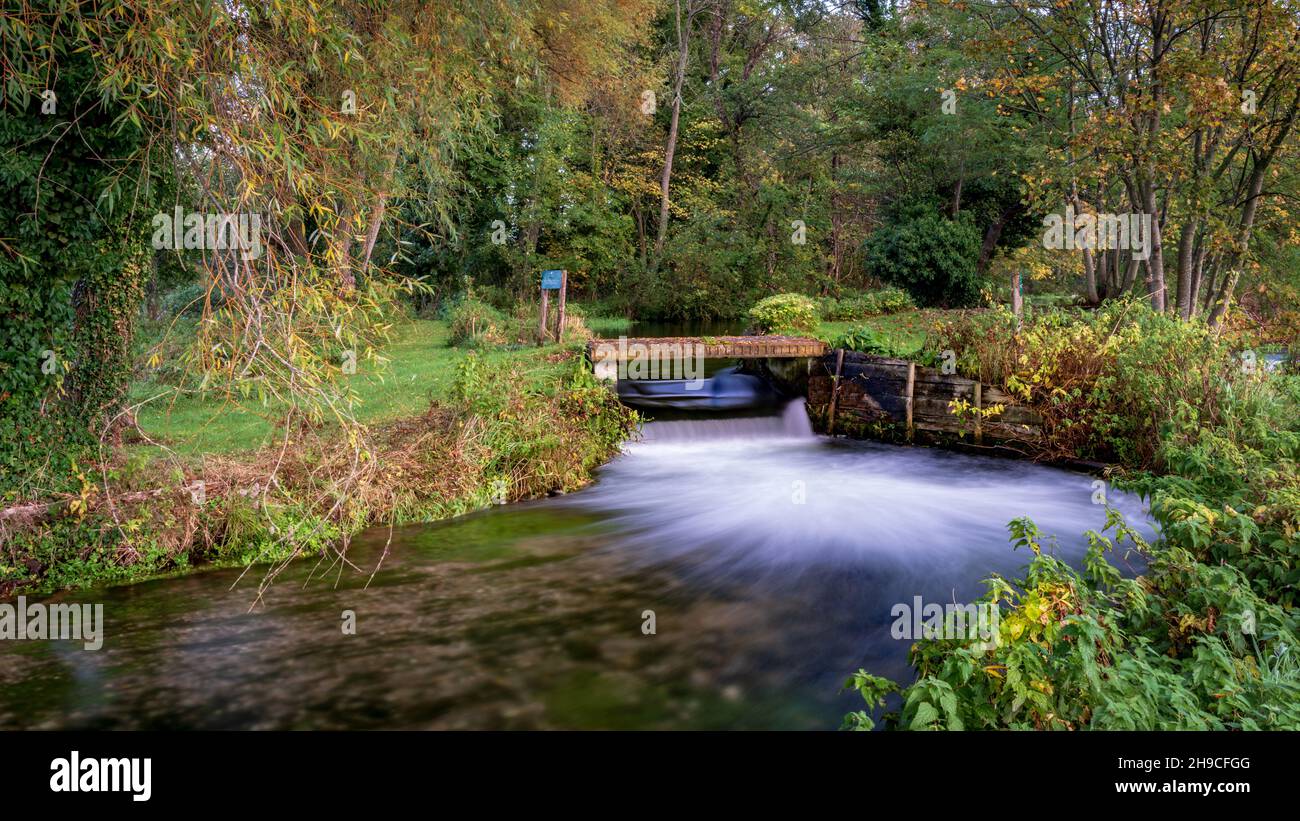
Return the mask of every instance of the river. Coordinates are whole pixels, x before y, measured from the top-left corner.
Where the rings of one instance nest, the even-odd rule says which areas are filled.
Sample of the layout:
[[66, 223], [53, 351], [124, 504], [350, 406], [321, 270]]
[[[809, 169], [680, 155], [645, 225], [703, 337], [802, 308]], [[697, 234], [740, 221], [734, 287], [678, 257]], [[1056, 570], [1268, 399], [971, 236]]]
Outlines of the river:
[[[1029, 558], [1008, 545], [1006, 522], [1026, 514], [1060, 540], [1061, 555], [1078, 563], [1087, 529], [1104, 526], [1105, 509], [1093, 503], [1092, 477], [1024, 462], [815, 436], [798, 401], [764, 413], [655, 421], [585, 489], [570, 495], [495, 508], [444, 522], [397, 529], [382, 568], [368, 587], [366, 573], [308, 579], [315, 562], [305, 560], [281, 577], [252, 613], [256, 572], [236, 585], [240, 570], [220, 570], [64, 595], [61, 600], [104, 603], [105, 644], [92, 653], [74, 642], [0, 641], [0, 728], [833, 728], [860, 703], [839, 687], [856, 668], [909, 681], [908, 642], [891, 638], [892, 608], [897, 603], [972, 601], [989, 573], [1016, 574]], [[374, 566], [390, 534], [382, 528], [357, 537], [349, 555], [364, 569]], [[1111, 491], [1110, 502], [1140, 520], [1141, 503]], [[344, 634], [344, 610], [355, 613], [355, 635]]]

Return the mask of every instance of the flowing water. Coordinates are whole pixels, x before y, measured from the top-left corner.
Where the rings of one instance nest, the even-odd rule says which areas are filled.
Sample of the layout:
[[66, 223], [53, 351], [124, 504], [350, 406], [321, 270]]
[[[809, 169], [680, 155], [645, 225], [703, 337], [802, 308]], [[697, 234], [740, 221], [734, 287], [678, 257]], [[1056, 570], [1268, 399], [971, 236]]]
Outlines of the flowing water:
[[[0, 728], [832, 728], [860, 703], [839, 687], [856, 668], [908, 681], [907, 642], [890, 637], [895, 603], [972, 601], [990, 573], [1016, 574], [1028, 558], [1008, 545], [1006, 523], [1026, 514], [1060, 540], [1060, 554], [1077, 562], [1086, 530], [1104, 526], [1105, 509], [1092, 503], [1092, 477], [1022, 462], [814, 436], [798, 400], [771, 414], [654, 421], [586, 490], [568, 496], [496, 508], [450, 521], [398, 529], [374, 582], [357, 573], [309, 578], [314, 562], [303, 561], [274, 585], [262, 604], [249, 612], [256, 580], [229, 569], [63, 596], [62, 600], [105, 603], [104, 647], [89, 653], [73, 642], [0, 641]], [[390, 533], [377, 529], [355, 540], [349, 556], [367, 570], [380, 558]], [[1110, 491], [1110, 502], [1141, 520], [1140, 503]], [[356, 635], [342, 632], [345, 609], [356, 615]], [[654, 634], [643, 633], [653, 610]]]

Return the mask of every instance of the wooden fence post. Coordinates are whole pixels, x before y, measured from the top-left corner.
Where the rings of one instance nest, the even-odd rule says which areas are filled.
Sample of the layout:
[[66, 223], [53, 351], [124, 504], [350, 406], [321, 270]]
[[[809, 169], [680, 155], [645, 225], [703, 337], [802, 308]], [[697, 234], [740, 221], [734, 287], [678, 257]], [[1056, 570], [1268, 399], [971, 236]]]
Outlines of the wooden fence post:
[[833, 379], [832, 389], [828, 412], [828, 419], [827, 436], [833, 435], [834, 431], [837, 397], [839, 390], [844, 354], [844, 349], [841, 348], [837, 350], [835, 373]]
[[906, 412], [906, 418], [907, 438], [910, 443], [914, 439], [914, 396], [915, 374], [916, 366], [914, 362], [909, 362], [907, 377], [905, 406]]
[[565, 324], [566, 310], [567, 282], [567, 270], [563, 270], [561, 274], [561, 285], [559, 293], [557, 326], [555, 336], [556, 342], [562, 342], [562, 336]]
[[548, 333], [547, 329], [549, 308], [549, 293], [544, 287], [541, 291], [541, 298], [539, 328], [538, 345], [543, 345], [547, 339]]

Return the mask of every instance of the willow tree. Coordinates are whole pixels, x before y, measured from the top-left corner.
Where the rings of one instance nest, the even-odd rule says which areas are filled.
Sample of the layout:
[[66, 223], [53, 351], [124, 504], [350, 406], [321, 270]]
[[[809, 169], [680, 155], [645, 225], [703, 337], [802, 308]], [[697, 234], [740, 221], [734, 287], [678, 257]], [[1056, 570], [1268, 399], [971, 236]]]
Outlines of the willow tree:
[[[112, 128], [131, 137], [93, 144], [74, 188], [29, 160], [5, 166], [32, 200], [67, 208], [115, 209], [113, 240], [135, 255], [161, 245], [198, 269], [207, 287], [184, 390], [219, 394], [238, 400], [254, 397], [284, 412], [284, 449], [302, 421], [337, 424], [350, 453], [351, 471], [331, 481], [318, 499], [298, 500], [333, 517], [373, 465], [366, 429], [353, 414], [354, 398], [340, 374], [359, 359], [377, 359], [395, 289], [416, 287], [375, 254], [386, 226], [395, 221], [393, 201], [422, 201], [428, 214], [448, 216], [457, 157], [493, 135], [497, 90], [543, 83], [570, 88], [556, 77], [599, 63], [600, 35], [638, 26], [639, 3], [605, 0], [591, 12], [564, 0], [519, 3], [506, 0], [206, 0], [20, 0], [5, 7], [3, 19], [5, 105], [30, 112], [56, 80], [69, 113], [94, 100]], [[59, 266], [62, 255], [22, 232], [5, 240], [6, 276], [15, 264]], [[100, 256], [101, 283], [137, 283], [138, 268]], [[230, 248], [219, 239], [229, 219], [242, 220], [254, 244]], [[127, 369], [115, 371], [107, 416], [122, 416]], [[128, 318], [139, 305], [139, 287], [122, 285], [114, 315]], [[159, 203], [154, 176], [174, 180], [169, 201]], [[81, 138], [76, 120], [63, 119], [60, 139]], [[112, 330], [127, 351], [132, 330], [121, 323]], [[13, 129], [4, 135], [17, 144], [31, 135]], [[198, 218], [196, 243], [190, 243], [190, 218]], [[596, 19], [585, 41], [572, 36]]]

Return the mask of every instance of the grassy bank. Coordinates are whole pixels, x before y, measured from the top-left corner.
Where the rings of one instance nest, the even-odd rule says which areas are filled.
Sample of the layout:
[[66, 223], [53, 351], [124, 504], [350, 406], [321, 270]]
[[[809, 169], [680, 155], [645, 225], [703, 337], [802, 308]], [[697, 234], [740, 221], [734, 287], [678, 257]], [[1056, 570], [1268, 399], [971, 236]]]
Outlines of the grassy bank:
[[329, 423], [285, 425], [285, 408], [255, 398], [178, 393], [160, 369], [143, 368], [131, 391], [139, 431], [108, 454], [103, 474], [85, 468], [79, 497], [59, 500], [5, 529], [0, 557], [0, 592], [45, 592], [100, 583], [119, 583], [206, 566], [257, 563], [272, 566], [302, 555], [327, 555], [337, 561], [348, 536], [367, 526], [441, 519], [488, 505], [580, 488], [630, 433], [637, 421], [581, 364], [580, 341], [544, 345], [508, 345], [467, 349], [448, 346], [449, 324], [438, 320], [402, 320], [395, 325], [378, 361], [358, 361], [356, 373], [343, 377], [356, 396], [355, 418], [363, 427]]

